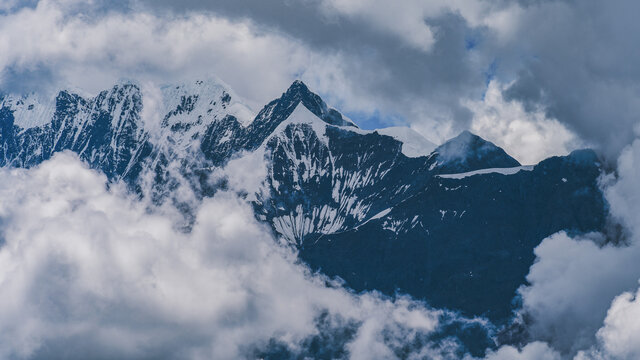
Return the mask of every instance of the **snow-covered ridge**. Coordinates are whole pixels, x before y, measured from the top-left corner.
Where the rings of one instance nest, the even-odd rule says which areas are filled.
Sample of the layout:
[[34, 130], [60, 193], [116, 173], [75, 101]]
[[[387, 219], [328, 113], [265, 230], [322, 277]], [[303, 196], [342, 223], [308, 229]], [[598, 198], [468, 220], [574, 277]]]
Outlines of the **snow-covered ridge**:
[[[310, 111], [300, 102], [289, 117], [277, 127], [273, 134], [278, 134], [290, 124], [295, 123], [306, 124], [311, 125], [319, 138], [327, 145], [329, 140], [325, 137], [326, 126], [333, 126], [362, 135], [377, 133], [385, 136], [389, 136], [402, 143], [402, 153], [408, 157], [429, 156], [437, 146], [415, 131], [407, 127], [393, 127], [371, 130], [365, 130], [361, 129], [356, 126], [341, 126], [328, 124]], [[353, 122], [342, 115], [347, 122]]]
[[206, 80], [198, 80], [186, 83], [165, 85], [161, 87], [163, 102], [163, 114], [166, 114], [171, 124], [176, 123], [193, 123], [203, 118], [213, 119], [230, 115], [234, 116], [243, 126], [247, 126], [254, 119], [255, 115], [251, 109], [227, 86], [217, 79], [210, 79]]
[[[145, 90], [145, 86], [131, 80], [121, 81], [108, 91], [109, 96], [117, 89], [130, 88], [131, 91], [141, 91], [143, 107], [152, 106], [162, 120], [165, 128], [172, 130], [167, 135], [173, 138], [173, 142], [179, 147], [188, 147], [190, 143], [204, 133], [208, 125], [227, 116], [234, 116], [243, 127], [247, 126], [255, 119], [255, 114], [249, 106], [222, 81], [214, 77], [203, 80], [197, 80], [159, 86], [158, 99], [146, 99], [148, 94]], [[0, 108], [5, 107], [12, 111], [15, 125], [25, 129], [43, 126], [51, 122], [56, 111], [56, 98], [33, 93], [28, 95], [7, 95], [0, 98]], [[345, 123], [353, 126], [339, 126], [342, 128], [362, 135], [374, 133], [392, 137], [402, 143], [402, 153], [410, 158], [429, 155], [436, 146], [418, 133], [407, 127], [395, 127], [373, 130], [361, 130], [349, 119], [342, 114]], [[287, 121], [283, 122], [273, 134], [277, 133], [291, 123], [304, 123], [312, 125], [318, 137], [327, 144], [327, 140], [324, 134], [327, 123], [299, 104]], [[71, 93], [80, 93], [89, 103], [96, 98], [76, 89]], [[155, 126], [143, 123], [142, 127], [149, 131], [155, 131]], [[89, 114], [83, 114], [83, 121], [88, 120]], [[113, 121], [119, 122], [120, 118]], [[73, 119], [77, 122], [81, 119]]]
[[362, 130], [353, 126], [341, 126], [329, 124], [314, 114], [301, 102], [300, 102], [288, 118], [277, 126], [270, 136], [265, 139], [263, 146], [272, 138], [281, 134], [290, 124], [303, 124], [310, 125], [318, 138], [327, 146], [329, 141], [326, 135], [326, 128], [329, 126], [337, 127], [349, 131], [355, 132], [359, 134], [365, 134], [372, 133], [372, 131]]
[[453, 174], [443, 174], [437, 175], [437, 177], [451, 179], [461, 179], [472, 176], [478, 175], [482, 175], [495, 173], [505, 175], [513, 175], [521, 171], [532, 171], [535, 167], [533, 164], [528, 166], [523, 166], [508, 168], [491, 168], [472, 171], [463, 173]]
[[[225, 84], [219, 79], [211, 78], [206, 80], [198, 80], [176, 84], [169, 84], [160, 86], [161, 99], [160, 104], [153, 104], [160, 115], [166, 119], [169, 126], [180, 123], [185, 124], [208, 123], [229, 115], [234, 116], [242, 126], [247, 126], [254, 119], [255, 114], [246, 103]], [[8, 94], [0, 97], [0, 108], [7, 108], [13, 113], [14, 124], [24, 129], [42, 126], [51, 122], [56, 110], [56, 95], [48, 96], [36, 93], [25, 95]], [[113, 90], [131, 87], [138, 91], [145, 87], [135, 81], [119, 81], [112, 89], [106, 91], [111, 95]], [[88, 94], [80, 89], [66, 90], [61, 89], [58, 93], [64, 92], [77, 94], [89, 101], [98, 98]]]
[[40, 126], [50, 122], [54, 115], [56, 106], [54, 98], [46, 99], [35, 93], [22, 96], [11, 94], [4, 97], [0, 97], [0, 109], [5, 107], [13, 111], [14, 120], [14, 124], [24, 129]]
[[422, 135], [410, 128], [398, 126], [399, 127], [391, 127], [374, 130], [376, 132], [382, 135], [390, 136], [403, 143], [402, 152], [406, 157], [415, 157], [426, 156], [432, 153], [436, 149], [437, 145], [426, 139]]

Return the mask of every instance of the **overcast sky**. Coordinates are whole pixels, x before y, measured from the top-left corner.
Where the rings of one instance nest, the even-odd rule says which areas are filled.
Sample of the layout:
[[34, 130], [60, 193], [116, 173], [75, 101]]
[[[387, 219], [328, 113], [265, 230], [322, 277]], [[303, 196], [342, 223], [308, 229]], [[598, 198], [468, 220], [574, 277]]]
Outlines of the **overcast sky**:
[[214, 75], [224, 80], [253, 107], [259, 107], [279, 95], [298, 77], [365, 128], [407, 124], [437, 144], [467, 128], [501, 145], [523, 162], [533, 162], [583, 146], [598, 147], [613, 160], [634, 137], [639, 109], [640, 49], [634, 36], [640, 29], [635, 17], [640, 9], [640, 3], [632, 0], [559, 0], [407, 0], [399, 1], [371, 0], [119, 0], [115, 1], [41, 0], [3, 0], [0, 5], [0, 88], [10, 92], [51, 91], [64, 86], [95, 93], [124, 78], [160, 84]]

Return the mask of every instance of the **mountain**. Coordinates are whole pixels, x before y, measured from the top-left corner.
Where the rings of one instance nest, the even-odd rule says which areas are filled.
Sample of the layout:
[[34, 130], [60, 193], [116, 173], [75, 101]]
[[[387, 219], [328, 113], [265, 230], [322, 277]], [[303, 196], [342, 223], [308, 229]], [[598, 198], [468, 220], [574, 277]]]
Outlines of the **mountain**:
[[507, 154], [504, 150], [468, 131], [465, 131], [456, 137], [446, 142], [434, 150], [436, 161], [441, 172], [457, 173], [486, 168], [507, 168], [520, 166], [520, 163]]
[[[173, 201], [189, 214], [189, 205], [175, 190], [181, 184], [188, 184], [199, 198], [210, 196], [227, 185], [211, 178], [214, 172], [241, 154], [263, 154], [268, 170], [261, 189], [247, 197], [255, 211], [256, 218], [268, 224], [278, 236], [299, 252], [299, 257], [314, 270], [338, 278], [355, 291], [376, 290], [389, 295], [409, 294], [436, 307], [456, 310], [467, 316], [484, 316], [498, 324], [506, 324], [517, 305], [516, 293], [534, 260], [533, 249], [546, 237], [561, 230], [579, 234], [604, 229], [608, 209], [597, 184], [602, 167], [593, 151], [582, 150], [563, 157], [550, 158], [532, 166], [523, 166], [499, 147], [467, 131], [437, 147], [409, 129], [362, 130], [298, 81], [255, 115], [227, 86], [215, 79], [162, 87], [158, 94], [144, 94], [138, 85], [124, 82], [91, 98], [62, 90], [51, 102], [34, 95], [0, 97], [0, 166], [35, 167], [58, 151], [71, 150], [94, 168], [103, 171], [111, 181], [123, 181], [142, 196], [152, 196], [156, 202]], [[144, 185], [151, 179], [152, 192]]]

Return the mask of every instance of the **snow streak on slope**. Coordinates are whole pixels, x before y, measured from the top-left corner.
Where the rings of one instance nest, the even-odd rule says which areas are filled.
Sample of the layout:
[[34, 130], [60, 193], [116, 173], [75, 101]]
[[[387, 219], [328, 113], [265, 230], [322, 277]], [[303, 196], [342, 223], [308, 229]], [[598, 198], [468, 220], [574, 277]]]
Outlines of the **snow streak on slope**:
[[504, 168], [493, 168], [477, 170], [463, 173], [451, 174], [440, 174], [436, 175], [437, 177], [451, 179], [461, 179], [472, 176], [479, 175], [491, 174], [495, 173], [505, 175], [512, 175], [517, 173], [521, 171], [532, 171], [535, 166], [518, 166], [520, 167]]
[[[262, 147], [276, 148], [275, 151], [282, 154], [280, 159], [287, 162], [286, 167], [291, 173], [285, 184], [291, 186], [293, 191], [300, 192], [307, 182], [320, 182], [320, 179], [330, 177], [333, 166], [329, 146], [329, 140], [326, 134], [328, 124], [309, 111], [301, 102], [291, 114], [289, 118], [278, 126], [271, 137], [266, 140]], [[340, 229], [345, 219], [339, 215], [339, 210], [332, 206], [318, 203], [313, 205], [313, 210], [301, 204], [290, 210], [288, 214], [274, 217], [272, 221], [276, 231], [282, 235], [291, 243], [298, 243], [308, 234], [319, 232], [324, 233], [331, 233]], [[274, 173], [274, 168], [271, 166], [270, 181], [277, 192], [281, 184], [285, 182]]]
[[[270, 219], [276, 232], [284, 236], [291, 243], [300, 245], [308, 235], [318, 236], [346, 230], [356, 226], [389, 206], [388, 197], [402, 199], [410, 186], [404, 180], [399, 186], [398, 178], [385, 184], [387, 177], [396, 165], [400, 166], [408, 160], [400, 151], [402, 144], [391, 137], [380, 135], [376, 132], [363, 130], [350, 126], [337, 126], [328, 124], [309, 111], [303, 104], [298, 104], [290, 116], [279, 125], [263, 145], [271, 154], [271, 167], [268, 181], [271, 185], [271, 199], [265, 200], [264, 219]], [[418, 166], [427, 159], [416, 160]], [[410, 181], [421, 179], [418, 175]]]

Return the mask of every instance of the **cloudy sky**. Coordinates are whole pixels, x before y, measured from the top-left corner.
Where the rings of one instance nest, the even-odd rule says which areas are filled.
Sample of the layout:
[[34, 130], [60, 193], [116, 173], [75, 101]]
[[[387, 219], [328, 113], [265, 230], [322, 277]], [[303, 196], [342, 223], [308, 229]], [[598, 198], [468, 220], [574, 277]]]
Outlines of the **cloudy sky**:
[[[400, 0], [182, 0], [0, 0], [0, 88], [3, 92], [53, 94], [62, 87], [93, 94], [125, 79], [156, 85], [214, 76], [221, 78], [255, 110], [279, 95], [295, 80], [299, 78], [366, 129], [406, 124], [436, 143], [467, 129], [499, 144], [525, 164], [585, 146], [596, 147], [617, 171], [600, 179], [614, 220], [625, 228], [627, 247], [602, 246], [603, 234], [574, 237], [562, 232], [545, 239], [535, 250], [537, 259], [520, 291], [524, 314], [531, 318], [530, 343], [517, 348], [508, 345], [487, 353], [487, 359], [636, 359], [640, 357], [640, 289], [640, 189], [640, 124], [640, 47], [638, 43], [640, 2], [629, 0]], [[231, 359], [251, 355], [248, 344], [265, 347], [271, 339], [292, 347], [327, 330], [355, 330], [346, 347], [354, 359], [389, 358], [400, 349], [416, 357], [446, 358], [456, 351], [456, 344], [424, 342], [406, 351], [406, 343], [419, 343], [448, 321], [451, 315], [407, 298], [389, 299], [373, 293], [354, 295], [296, 263], [294, 255], [278, 246], [242, 201], [225, 192], [198, 205], [197, 222], [189, 235], [175, 230], [176, 209], [164, 208], [151, 211], [116, 184], [107, 187], [105, 176], [90, 169], [72, 154], [63, 152], [34, 170], [0, 169], [0, 295], [0, 320], [0, 358], [148, 358]], [[254, 170], [262, 165], [259, 157], [239, 159], [225, 170], [234, 191], [257, 186], [252, 179], [232, 177], [248, 167]]]
[[346, 113], [365, 129], [407, 124], [437, 144], [467, 128], [505, 147], [522, 162], [530, 163], [583, 146], [599, 147], [608, 158], [615, 159], [623, 147], [632, 141], [639, 107], [638, 94], [640, 49], [632, 35], [639, 29], [634, 14], [638, 14], [640, 4], [627, 0], [558, 0], [407, 0], [390, 2], [381, 0], [187, 0], [178, 2], [166, 0], [3, 0], [0, 4], [0, 87], [7, 92], [54, 91], [62, 86], [95, 93], [124, 78], [161, 84], [215, 75], [225, 81], [252, 106], [258, 108], [283, 92], [294, 79], [302, 79], [334, 106]]

